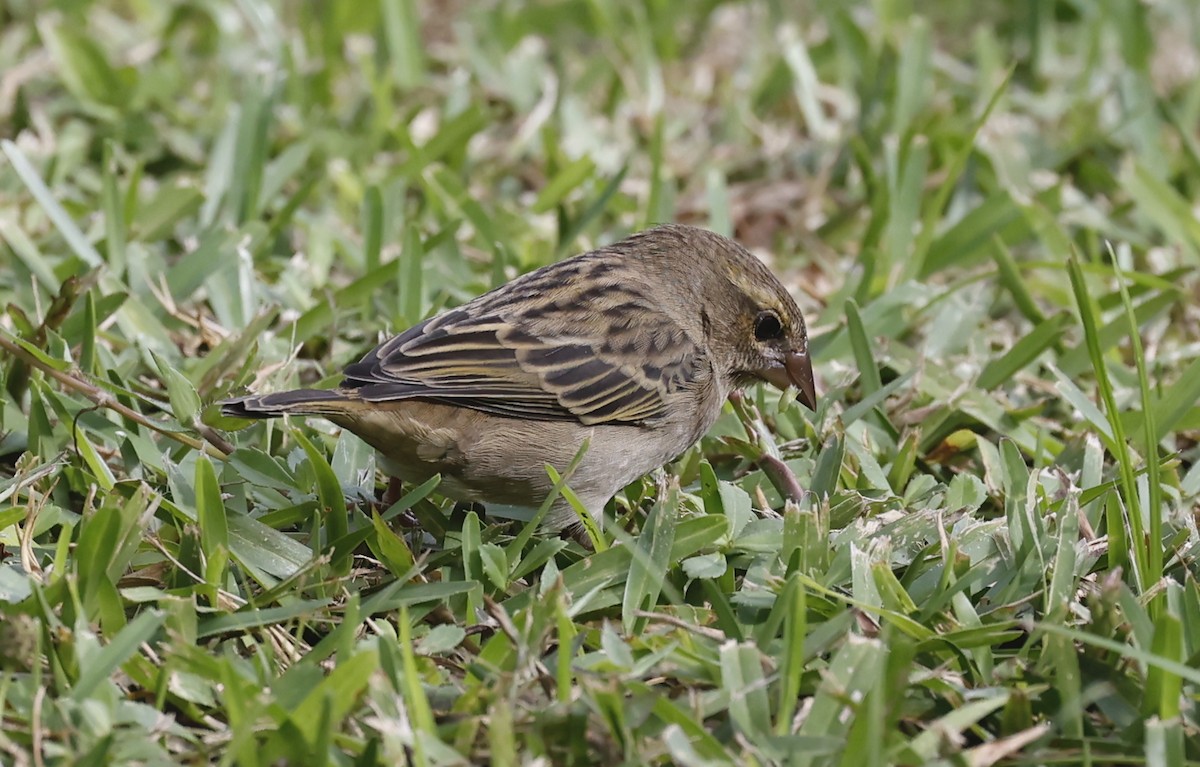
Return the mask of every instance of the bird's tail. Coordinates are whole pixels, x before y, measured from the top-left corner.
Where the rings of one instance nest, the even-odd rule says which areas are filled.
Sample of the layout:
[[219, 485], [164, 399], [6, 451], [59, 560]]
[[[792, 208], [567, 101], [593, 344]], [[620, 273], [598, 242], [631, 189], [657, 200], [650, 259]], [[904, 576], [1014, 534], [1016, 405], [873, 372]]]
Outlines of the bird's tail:
[[326, 415], [344, 413], [352, 400], [344, 391], [334, 390], [299, 389], [262, 395], [251, 395], [225, 400], [219, 403], [222, 415], [250, 419], [260, 419], [278, 417], [289, 414]]

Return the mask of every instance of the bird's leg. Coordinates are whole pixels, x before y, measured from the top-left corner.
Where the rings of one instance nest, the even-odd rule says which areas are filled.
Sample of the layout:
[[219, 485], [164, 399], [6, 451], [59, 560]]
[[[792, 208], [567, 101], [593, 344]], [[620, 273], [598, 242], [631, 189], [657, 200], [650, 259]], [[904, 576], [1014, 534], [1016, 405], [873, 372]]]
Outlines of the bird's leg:
[[453, 525], [460, 528], [465, 522], [468, 513], [474, 512], [477, 516], [482, 524], [486, 519], [486, 511], [484, 503], [476, 501], [460, 501], [455, 502], [452, 508], [450, 518]]
[[402, 481], [397, 477], [393, 476], [389, 478], [387, 487], [381, 499], [380, 504], [384, 510], [388, 509], [401, 498]]
[[[402, 497], [402, 480], [392, 475], [378, 505], [380, 512], [385, 512]], [[398, 516], [397, 522], [401, 527], [412, 528], [419, 526], [419, 522], [411, 510], [406, 510]]]

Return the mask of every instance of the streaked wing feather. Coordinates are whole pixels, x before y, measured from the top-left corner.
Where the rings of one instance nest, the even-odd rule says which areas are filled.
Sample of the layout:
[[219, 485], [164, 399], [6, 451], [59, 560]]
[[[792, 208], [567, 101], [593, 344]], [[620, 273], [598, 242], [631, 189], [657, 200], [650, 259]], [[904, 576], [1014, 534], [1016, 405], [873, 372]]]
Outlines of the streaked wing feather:
[[[343, 387], [356, 389], [359, 397], [372, 402], [419, 398], [453, 404], [499, 415], [542, 420], [578, 420], [586, 424], [647, 422], [665, 415], [664, 395], [693, 379], [700, 360], [695, 346], [683, 331], [659, 313], [650, 317], [662, 327], [641, 325], [634, 330], [625, 327], [623, 339], [554, 332], [558, 327], [590, 327], [591, 323], [573, 321], [584, 307], [567, 302], [559, 311], [572, 317], [555, 317], [548, 309], [522, 317], [502, 317], [499, 312], [468, 311], [470, 305], [425, 321], [383, 343], [346, 369]], [[615, 286], [608, 306], [646, 305], [640, 296]], [[641, 350], [636, 365], [617, 362]]]

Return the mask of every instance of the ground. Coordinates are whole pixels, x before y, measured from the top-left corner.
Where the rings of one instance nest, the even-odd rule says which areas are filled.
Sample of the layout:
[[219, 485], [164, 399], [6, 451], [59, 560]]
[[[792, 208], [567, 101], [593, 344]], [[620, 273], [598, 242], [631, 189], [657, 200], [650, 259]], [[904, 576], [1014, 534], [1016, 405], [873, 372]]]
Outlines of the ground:
[[[1200, 407], [1200, 14], [1190, 0], [1006, 3], [541, 0], [537, 2], [75, 0], [50, 4], [0, 0], [0, 588], [0, 762], [7, 764], [725, 764], [870, 765], [1199, 764], [1200, 594], [1197, 584]], [[693, 223], [735, 236], [771, 264], [808, 316], [820, 396], [815, 414], [764, 386], [731, 405], [700, 445], [620, 495], [592, 550], [523, 525], [519, 509], [456, 509], [428, 483], [381, 507], [384, 479], [369, 448], [317, 418], [246, 426], [217, 416], [212, 402], [242, 392], [325, 385], [380, 338], [526, 271], [664, 220]]]

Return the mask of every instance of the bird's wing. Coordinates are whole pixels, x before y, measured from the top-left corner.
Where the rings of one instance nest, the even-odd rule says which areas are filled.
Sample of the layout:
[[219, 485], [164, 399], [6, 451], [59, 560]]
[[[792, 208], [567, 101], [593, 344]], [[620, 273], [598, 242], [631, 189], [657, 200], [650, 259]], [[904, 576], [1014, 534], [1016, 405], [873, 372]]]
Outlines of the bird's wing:
[[594, 296], [570, 295], [571, 300], [545, 301], [522, 313], [504, 313], [504, 303], [475, 302], [426, 321], [381, 344], [358, 362], [347, 367], [343, 386], [367, 402], [420, 398], [506, 416], [540, 420], [577, 420], [584, 424], [643, 423], [663, 417], [667, 395], [701, 375], [702, 351], [675, 322], [635, 294], [618, 289], [606, 291], [608, 300], [597, 302]]

